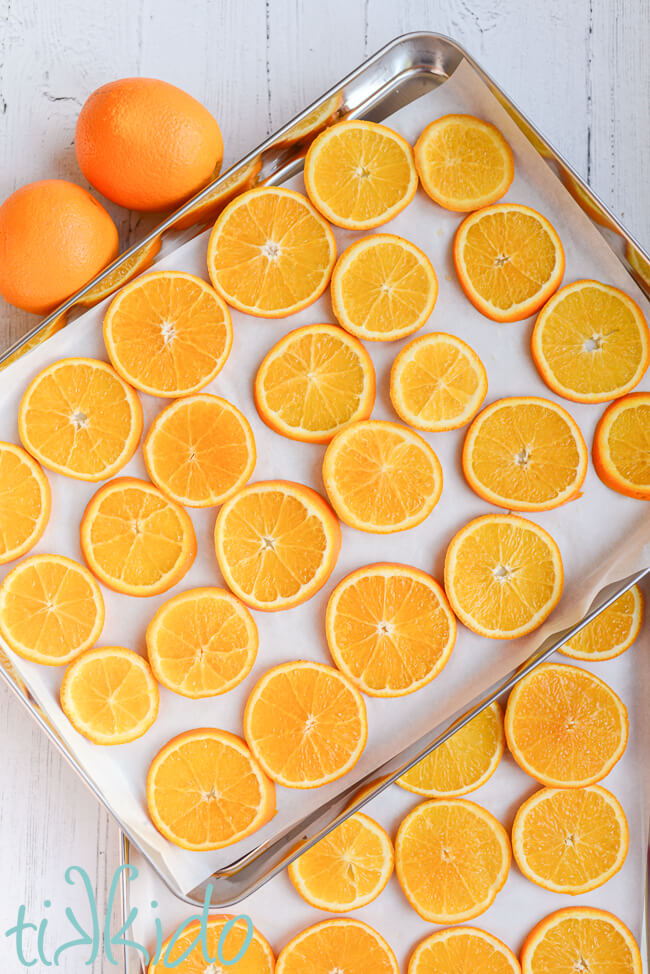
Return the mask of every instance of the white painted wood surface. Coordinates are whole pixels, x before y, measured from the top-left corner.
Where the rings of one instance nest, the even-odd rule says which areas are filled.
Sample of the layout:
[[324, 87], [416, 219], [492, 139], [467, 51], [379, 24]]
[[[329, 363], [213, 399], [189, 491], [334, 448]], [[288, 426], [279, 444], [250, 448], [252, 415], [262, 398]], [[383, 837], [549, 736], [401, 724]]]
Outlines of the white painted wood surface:
[[[487, 69], [646, 246], [650, 245], [650, 194], [647, 173], [650, 156], [650, 6], [643, 0], [457, 0], [119, 0], [0, 0], [0, 199], [25, 182], [54, 175], [83, 183], [73, 152], [75, 119], [85, 97], [103, 82], [130, 75], [158, 76], [183, 87], [204, 102], [222, 124], [228, 165], [395, 35], [422, 28], [454, 36]], [[19, 904], [26, 903], [28, 919], [51, 916], [45, 942], [51, 948], [69, 936], [64, 907], [76, 903], [83, 916], [83, 894], [64, 883], [64, 868], [74, 864], [86, 868], [96, 888], [101, 915], [118, 857], [118, 831], [6, 689], [0, 686], [0, 875], [0, 971], [21, 970], [4, 932], [13, 925]], [[35, 322], [33, 316], [0, 306], [0, 347], [6, 347]], [[123, 246], [143, 235], [149, 220], [108, 205], [118, 223]], [[61, 959], [60, 970], [78, 973], [84, 955], [72, 953]], [[86, 971], [107, 972], [117, 969], [100, 958]]]

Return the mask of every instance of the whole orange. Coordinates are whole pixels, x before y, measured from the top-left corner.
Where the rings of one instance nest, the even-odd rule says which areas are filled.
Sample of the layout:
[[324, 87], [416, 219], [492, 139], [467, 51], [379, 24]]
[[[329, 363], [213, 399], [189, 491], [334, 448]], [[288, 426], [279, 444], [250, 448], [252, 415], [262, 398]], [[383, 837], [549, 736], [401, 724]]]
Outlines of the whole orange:
[[85, 189], [69, 181], [53, 179], [34, 182], [21, 187], [6, 199], [0, 208], [0, 293], [9, 303], [25, 310], [42, 314], [50, 311], [84, 285], [118, 255], [118, 232], [112, 219], [103, 206]]
[[220, 129], [216, 121], [203, 105], [181, 89], [160, 80], [148, 78], [128, 78], [114, 81], [99, 88], [87, 99], [78, 118], [75, 140], [76, 155], [81, 169], [88, 181], [107, 198], [129, 209], [153, 211], [174, 208], [196, 193], [218, 174], [223, 156], [223, 144]]

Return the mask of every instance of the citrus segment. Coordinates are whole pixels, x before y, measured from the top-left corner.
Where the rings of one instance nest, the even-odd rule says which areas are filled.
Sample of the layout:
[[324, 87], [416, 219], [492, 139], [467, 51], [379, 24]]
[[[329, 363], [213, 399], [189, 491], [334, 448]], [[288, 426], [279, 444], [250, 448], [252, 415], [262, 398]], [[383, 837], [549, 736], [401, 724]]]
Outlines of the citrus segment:
[[615, 915], [599, 909], [586, 907], [560, 909], [548, 916], [537, 925], [526, 938], [521, 954], [522, 974], [566, 974], [581, 969], [589, 974], [642, 974], [643, 966], [639, 949], [629, 929]]
[[650, 393], [636, 392], [623, 397], [610, 404], [601, 417], [596, 428], [593, 444], [593, 463], [599, 478], [610, 488], [628, 496], [640, 499], [650, 499]]
[[[147, 974], [167, 974], [170, 969], [175, 969], [178, 974], [205, 974], [213, 967], [215, 974], [224, 969], [231, 974], [275, 974], [275, 959], [269, 943], [256, 929], [252, 928], [252, 938], [248, 943], [249, 917], [222, 915], [209, 915], [205, 921], [205, 945], [207, 949], [207, 958], [203, 950], [202, 932], [203, 928], [200, 918], [186, 924], [181, 935], [175, 934], [163, 943], [157, 959], [153, 958], [147, 969]], [[184, 960], [179, 959], [189, 950]], [[222, 967], [222, 961], [226, 963], [226, 967]]]
[[463, 926], [439, 931], [429, 936], [417, 946], [410, 959], [407, 974], [476, 974], [481, 971], [491, 974], [522, 974], [518, 959], [506, 945], [490, 933], [470, 926]]
[[308, 928], [294, 938], [279, 954], [275, 974], [332, 974], [335, 970], [349, 974], [399, 974], [399, 968], [394, 953], [385, 940], [371, 927], [362, 921], [346, 918], [326, 920]]
[[635, 641], [640, 631], [643, 618], [644, 607], [642, 591], [635, 584], [606, 609], [600, 613], [578, 633], [560, 647], [560, 652], [570, 658], [596, 661], [614, 658], [627, 650]]
[[0, 565], [15, 559], [29, 551], [43, 535], [49, 519], [51, 508], [51, 492], [49, 483], [39, 464], [22, 448], [7, 442], [0, 442]]

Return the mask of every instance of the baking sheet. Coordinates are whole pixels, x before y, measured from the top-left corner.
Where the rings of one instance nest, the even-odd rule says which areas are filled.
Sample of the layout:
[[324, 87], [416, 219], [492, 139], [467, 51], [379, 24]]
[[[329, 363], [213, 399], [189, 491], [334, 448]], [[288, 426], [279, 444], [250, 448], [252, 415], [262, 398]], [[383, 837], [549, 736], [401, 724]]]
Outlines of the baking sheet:
[[[146, 812], [144, 785], [149, 762], [167, 740], [190, 727], [214, 725], [239, 733], [246, 696], [262, 672], [279, 661], [302, 657], [330, 662], [322, 626], [326, 603], [333, 586], [352, 569], [376, 561], [394, 560], [414, 564], [441, 579], [445, 549], [451, 537], [469, 519], [492, 510], [466, 486], [459, 466], [464, 430], [425, 435], [442, 461], [445, 477], [443, 497], [430, 517], [419, 527], [390, 537], [365, 534], [343, 526], [342, 553], [328, 585], [306, 604], [278, 614], [254, 613], [260, 632], [260, 651], [253, 671], [240, 687], [221, 697], [193, 702], [161, 688], [160, 714], [154, 727], [140, 741], [107, 750], [80, 738], [60, 712], [57, 693], [63, 671], [27, 663], [10, 654], [17, 669], [91, 777], [161, 870], [186, 890], [320, 804], [339, 787], [337, 783], [301, 795], [278, 787], [278, 815], [266, 828], [235, 846], [212, 853], [193, 853], [175, 848], [155, 831]], [[623, 577], [650, 559], [650, 522], [645, 505], [607, 490], [590, 466], [581, 499], [556, 510], [531, 516], [551, 532], [562, 550], [566, 579], [563, 601], [546, 625], [527, 639], [500, 643], [484, 640], [460, 627], [456, 648], [444, 672], [431, 684], [406, 699], [367, 699], [370, 734], [365, 754], [345, 784], [364, 774], [509, 669], [550, 632], [578, 619], [605, 582]], [[495, 123], [509, 140], [515, 155], [516, 177], [505, 199], [534, 206], [550, 218], [561, 236], [567, 259], [565, 282], [591, 276], [631, 292], [650, 317], [648, 304], [598, 233], [468, 64], [463, 63], [446, 83], [386, 120], [412, 143], [429, 120], [452, 111], [471, 112]], [[528, 352], [532, 321], [503, 325], [486, 320], [471, 305], [458, 287], [451, 259], [451, 244], [460, 216], [440, 209], [420, 191], [407, 209], [382, 229], [404, 235], [428, 253], [438, 274], [441, 293], [426, 330], [457, 332], [477, 350], [489, 372], [488, 402], [505, 395], [527, 394], [556, 398], [540, 380]], [[285, 333], [301, 324], [334, 320], [328, 296], [291, 318], [275, 321], [254, 319], [233, 311], [235, 342], [229, 361], [207, 390], [232, 400], [249, 417], [259, 450], [253, 480], [287, 476], [323, 491], [320, 470], [324, 447], [293, 442], [270, 431], [260, 420], [253, 404], [252, 379], [265, 353]], [[645, 695], [639, 673], [646, 655], [638, 652], [593, 668], [621, 694], [631, 711], [633, 730], [626, 756], [607, 779], [627, 809], [634, 844], [623, 875], [604, 888], [605, 901], [640, 931], [645, 806], [639, 789], [638, 768], [643, 766], [637, 732]], [[106, 358], [100, 328], [105, 305], [99, 305], [7, 369], [0, 377], [0, 438], [17, 440], [16, 417], [21, 393], [38, 369], [69, 354]], [[51, 523], [35, 551], [57, 551], [82, 561], [77, 528], [85, 505], [98, 487], [48, 473], [54, 493]], [[174, 592], [147, 599], [133, 599], [104, 589], [108, 618], [99, 644], [122, 644], [143, 653], [145, 627], [160, 604]], [[211, 542], [215, 511], [190, 511], [199, 543], [198, 559], [175, 590], [222, 583]], [[377, 370], [377, 399], [373, 417], [395, 420], [388, 394], [389, 367], [404, 342], [367, 345]], [[535, 785], [506, 764], [494, 789], [495, 812], [508, 814]], [[206, 232], [155, 265], [205, 275]], [[589, 445], [603, 407], [563, 403], [577, 420]], [[165, 403], [142, 394], [146, 427]], [[146, 477], [140, 453], [121, 472], [127, 475]], [[340, 251], [359, 235], [334, 228]], [[403, 811], [415, 802], [392, 788]], [[287, 184], [303, 190], [301, 176]], [[647, 378], [639, 388], [650, 389]]]

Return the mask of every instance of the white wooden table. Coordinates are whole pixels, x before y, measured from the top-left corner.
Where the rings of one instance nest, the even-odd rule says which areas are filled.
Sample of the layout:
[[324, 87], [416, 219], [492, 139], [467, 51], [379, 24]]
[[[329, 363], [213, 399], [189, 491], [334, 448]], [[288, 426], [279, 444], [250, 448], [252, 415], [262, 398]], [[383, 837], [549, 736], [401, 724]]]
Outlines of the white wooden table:
[[[422, 28], [454, 36], [488, 70], [646, 246], [650, 244], [650, 196], [647, 173], [650, 154], [650, 7], [646, 0], [599, 2], [581, 0], [421, 0], [195, 0], [0, 0], [0, 199], [28, 180], [56, 176], [83, 182], [73, 151], [75, 120], [85, 98], [97, 86], [118, 77], [141, 75], [161, 77], [186, 89], [206, 104], [222, 125], [228, 165], [395, 35]], [[50, 919], [45, 941], [49, 952], [73, 935], [63, 914], [66, 904], [74, 904], [84, 918], [84, 891], [65, 884], [63, 871], [72, 864], [85, 867], [95, 888], [101, 917], [118, 857], [118, 831], [9, 693], [0, 686], [0, 971], [22, 971], [5, 931], [15, 923], [19, 905], [25, 903], [27, 920]], [[0, 349], [7, 346], [35, 322], [32, 315], [0, 306]], [[142, 235], [149, 220], [108, 205], [119, 226], [123, 247]], [[61, 958], [59, 970], [78, 973], [86, 955], [72, 951]], [[96, 973], [117, 970], [100, 957], [87, 969]]]

